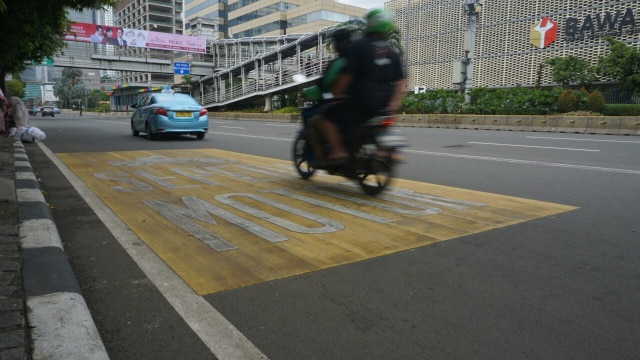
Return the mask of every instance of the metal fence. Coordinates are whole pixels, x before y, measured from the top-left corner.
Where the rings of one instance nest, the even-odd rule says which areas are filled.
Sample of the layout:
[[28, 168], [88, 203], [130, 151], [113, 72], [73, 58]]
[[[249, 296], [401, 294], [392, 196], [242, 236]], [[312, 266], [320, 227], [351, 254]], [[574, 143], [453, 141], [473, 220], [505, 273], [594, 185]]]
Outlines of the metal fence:
[[640, 104], [640, 95], [636, 92], [621, 89], [617, 88], [610, 88], [602, 91], [606, 104]]

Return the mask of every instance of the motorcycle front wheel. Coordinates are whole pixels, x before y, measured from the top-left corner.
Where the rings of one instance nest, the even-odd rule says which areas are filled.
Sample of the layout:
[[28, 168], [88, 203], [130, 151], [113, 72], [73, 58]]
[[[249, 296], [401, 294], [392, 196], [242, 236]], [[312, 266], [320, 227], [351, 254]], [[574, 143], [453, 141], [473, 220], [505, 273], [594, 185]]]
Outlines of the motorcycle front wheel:
[[359, 184], [363, 191], [369, 195], [373, 195], [374, 196], [382, 192], [390, 183], [393, 177], [393, 174], [391, 162], [375, 157], [365, 159], [367, 164], [358, 174], [358, 178]]
[[315, 170], [310, 163], [311, 153], [312, 150], [307, 142], [307, 137], [305, 131], [300, 131], [294, 143], [293, 148], [293, 159], [295, 168], [303, 179], [308, 179], [314, 174]]

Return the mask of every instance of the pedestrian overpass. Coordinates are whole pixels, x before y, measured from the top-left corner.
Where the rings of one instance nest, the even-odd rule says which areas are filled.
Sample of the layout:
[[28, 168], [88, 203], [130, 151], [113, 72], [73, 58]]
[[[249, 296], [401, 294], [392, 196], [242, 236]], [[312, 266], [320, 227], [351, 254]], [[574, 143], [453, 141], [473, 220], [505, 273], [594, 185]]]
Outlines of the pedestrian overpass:
[[[222, 39], [208, 42], [206, 54], [191, 53], [162, 50], [120, 47], [112, 45], [74, 42], [67, 42], [67, 46], [59, 56], [54, 57], [54, 66], [106, 70], [174, 74], [174, 62], [188, 62], [190, 66], [190, 74], [199, 80], [191, 84], [192, 95], [206, 108], [215, 108], [261, 96], [265, 98], [265, 109], [270, 111], [272, 95], [301, 88], [319, 78], [327, 64], [333, 57], [333, 53], [326, 46], [327, 35], [334, 27], [326, 27], [314, 33], [233, 39]], [[292, 78], [293, 74], [304, 74], [307, 78], [305, 83], [294, 82]]]
[[[334, 54], [326, 46], [327, 35], [334, 27], [328, 27], [314, 33], [285, 35], [274, 37], [218, 40], [212, 43], [212, 53], [215, 58], [214, 63], [219, 66], [214, 73], [199, 80], [199, 88], [195, 91], [204, 107], [217, 107], [263, 95], [265, 99], [265, 110], [270, 110], [272, 95], [301, 88], [318, 79], [329, 61], [333, 58]], [[294, 82], [292, 78], [294, 74], [305, 74], [307, 80], [303, 83]]]

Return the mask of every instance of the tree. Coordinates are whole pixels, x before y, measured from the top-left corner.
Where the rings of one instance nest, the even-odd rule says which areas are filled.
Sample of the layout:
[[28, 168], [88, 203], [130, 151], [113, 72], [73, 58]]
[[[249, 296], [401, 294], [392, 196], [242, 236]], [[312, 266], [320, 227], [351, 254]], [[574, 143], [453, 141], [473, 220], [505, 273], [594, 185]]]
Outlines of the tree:
[[85, 97], [86, 89], [84, 84], [80, 78], [82, 75], [82, 70], [75, 68], [64, 68], [62, 71], [62, 75], [61, 80], [54, 85], [54, 95], [62, 101], [65, 107], [69, 106], [73, 102], [77, 102]]
[[[3, 37], [0, 46], [0, 88], [6, 90], [5, 78], [7, 74], [20, 73], [33, 60], [39, 63], [46, 58], [52, 57], [61, 52], [64, 45], [63, 36], [69, 29], [70, 23], [67, 10], [99, 9], [108, 6], [115, 6], [120, 0], [0, 0], [0, 33]], [[5, 6], [3, 11], [1, 5]]]
[[628, 45], [623, 42], [608, 37], [604, 39], [610, 44], [610, 53], [605, 57], [599, 59], [598, 66], [598, 73], [604, 76], [609, 76], [617, 80], [622, 87], [630, 91], [640, 92], [640, 51], [637, 49]]
[[98, 106], [98, 102], [103, 101], [108, 101], [109, 99], [107, 95], [104, 91], [94, 89], [88, 91], [87, 100], [87, 108], [95, 108]]
[[182, 84], [191, 86], [190, 85], [193, 80], [193, 75], [187, 74], [182, 76]]
[[18, 79], [14, 78], [6, 83], [7, 90], [7, 94], [11, 96], [14, 96], [19, 98], [23, 98], [25, 94], [25, 88], [24, 83]]
[[596, 69], [590, 66], [587, 60], [581, 59], [572, 55], [565, 57], [556, 57], [545, 60], [545, 64], [552, 66], [552, 71], [551, 75], [554, 82], [561, 84], [564, 89], [568, 88], [570, 84], [577, 83], [579, 86], [590, 87], [596, 79]]

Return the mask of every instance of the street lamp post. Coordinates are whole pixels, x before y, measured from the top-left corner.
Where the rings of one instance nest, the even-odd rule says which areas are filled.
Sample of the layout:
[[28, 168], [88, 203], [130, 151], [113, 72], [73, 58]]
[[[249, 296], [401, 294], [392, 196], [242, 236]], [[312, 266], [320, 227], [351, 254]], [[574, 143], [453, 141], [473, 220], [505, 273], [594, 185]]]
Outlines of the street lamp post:
[[471, 103], [470, 91], [472, 86], [473, 65], [475, 42], [475, 38], [479, 14], [482, 10], [482, 6], [484, 5], [484, 0], [464, 0], [464, 10], [468, 18], [468, 26], [465, 35], [465, 51], [466, 57], [465, 61], [466, 69], [466, 74], [464, 83], [465, 103]]

